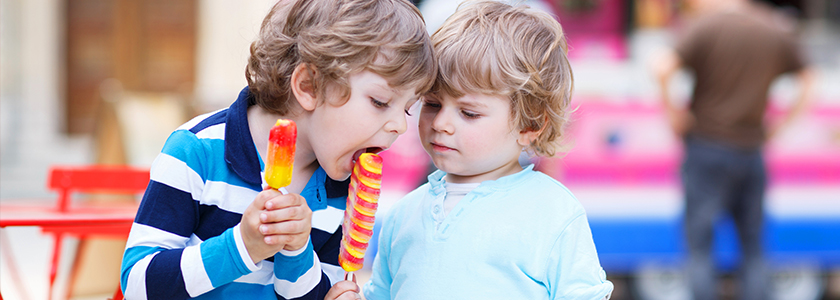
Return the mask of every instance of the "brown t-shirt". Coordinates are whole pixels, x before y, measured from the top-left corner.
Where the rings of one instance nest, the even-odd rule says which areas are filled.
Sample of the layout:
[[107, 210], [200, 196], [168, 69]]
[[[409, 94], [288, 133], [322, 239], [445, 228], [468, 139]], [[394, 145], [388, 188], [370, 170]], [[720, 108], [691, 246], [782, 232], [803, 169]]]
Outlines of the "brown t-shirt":
[[767, 102], [767, 96], [770, 85], [781, 74], [799, 70], [805, 66], [798, 48], [798, 44], [792, 34], [781, 25], [768, 8], [751, 6], [745, 9], [717, 12], [701, 18], [687, 30], [686, 34], [678, 43], [677, 52], [684, 65], [694, 72], [695, 82], [690, 108], [697, 121], [689, 133], [696, 136], [721, 142], [745, 149], [754, 149], [761, 146], [765, 137], [762, 125]]

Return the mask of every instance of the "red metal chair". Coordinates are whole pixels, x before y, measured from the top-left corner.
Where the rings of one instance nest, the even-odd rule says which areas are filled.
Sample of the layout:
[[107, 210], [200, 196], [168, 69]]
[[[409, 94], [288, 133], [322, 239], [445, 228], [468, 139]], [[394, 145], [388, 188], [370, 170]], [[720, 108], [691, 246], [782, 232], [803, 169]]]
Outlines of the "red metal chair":
[[[71, 205], [71, 194], [76, 193], [100, 193], [136, 195], [144, 192], [150, 178], [149, 169], [120, 166], [86, 166], [84, 167], [51, 167], [48, 182], [48, 189], [58, 192], [59, 196], [55, 204], [50, 206], [34, 204], [18, 204], [0, 205], [0, 209], [4, 212], [0, 217], [0, 227], [15, 226], [39, 226], [44, 233], [51, 233], [54, 237], [49, 283], [49, 297], [52, 298], [52, 292], [57, 272], [63, 238], [69, 235], [83, 238], [89, 235], [101, 235], [127, 238], [139, 204], [135, 202], [128, 203], [124, 202], [104, 205]], [[113, 299], [122, 299], [122, 293], [118, 287]]]
[[[124, 300], [123, 295], [119, 286], [118, 286], [113, 297], [109, 300]], [[1, 297], [0, 300], [2, 300]]]

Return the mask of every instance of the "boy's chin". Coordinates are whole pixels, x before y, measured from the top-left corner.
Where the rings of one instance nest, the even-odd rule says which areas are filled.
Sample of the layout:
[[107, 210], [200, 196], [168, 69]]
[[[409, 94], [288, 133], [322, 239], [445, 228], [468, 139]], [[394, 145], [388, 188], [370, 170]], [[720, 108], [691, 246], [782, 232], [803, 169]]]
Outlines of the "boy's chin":
[[332, 172], [326, 172], [328, 177], [335, 181], [343, 181], [347, 180], [350, 176], [351, 174], [350, 172], [334, 171]]

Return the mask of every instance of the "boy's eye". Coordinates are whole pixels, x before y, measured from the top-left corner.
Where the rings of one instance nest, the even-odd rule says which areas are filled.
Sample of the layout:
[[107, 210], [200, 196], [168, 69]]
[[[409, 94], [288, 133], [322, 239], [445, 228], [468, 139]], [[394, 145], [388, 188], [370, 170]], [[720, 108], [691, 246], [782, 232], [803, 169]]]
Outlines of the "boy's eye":
[[438, 103], [433, 102], [425, 101], [421, 104], [425, 107], [434, 108], [439, 108], [442, 106]]
[[388, 103], [382, 102], [377, 100], [373, 98], [370, 98], [371, 101], [374, 106], [378, 108], [386, 108], [390, 105]]
[[466, 110], [462, 110], [462, 113], [465, 117], [473, 119], [476, 118], [478, 118], [480, 115], [476, 113], [471, 112]]

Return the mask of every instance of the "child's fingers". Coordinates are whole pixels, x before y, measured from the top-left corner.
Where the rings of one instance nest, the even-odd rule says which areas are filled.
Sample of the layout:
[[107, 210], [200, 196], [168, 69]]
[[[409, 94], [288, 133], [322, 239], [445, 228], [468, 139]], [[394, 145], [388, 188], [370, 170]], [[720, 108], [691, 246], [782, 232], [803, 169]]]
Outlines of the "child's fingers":
[[259, 216], [262, 223], [272, 223], [296, 220], [302, 220], [310, 217], [312, 213], [310, 209], [306, 206], [293, 206], [275, 210], [269, 210], [261, 211]]
[[360, 295], [356, 292], [349, 291], [340, 295], [335, 299], [338, 300], [360, 300], [362, 299]]
[[267, 202], [272, 200], [282, 195], [278, 190], [270, 189], [265, 189], [261, 192], [260, 192], [252, 203], [258, 210], [266, 209], [265, 206]]
[[260, 225], [259, 228], [260, 233], [267, 236], [270, 235], [295, 235], [307, 233], [311, 230], [310, 220], [306, 219], [302, 219], [300, 220], [292, 220], [280, 222], [272, 223], [265, 223]]
[[302, 248], [300, 240], [302, 236], [298, 235], [287, 235], [268, 235], [263, 238], [264, 242], [268, 245], [273, 245], [275, 246], [280, 245], [284, 245], [283, 249], [288, 247], [292, 247], [294, 249], [286, 249], [289, 250], [296, 250]]
[[306, 200], [301, 196], [296, 194], [292, 194], [282, 195], [279, 191], [273, 190], [272, 191], [276, 192], [271, 194], [272, 198], [268, 199], [265, 203], [265, 209], [269, 210], [282, 209], [288, 207], [306, 205]]
[[270, 198], [270, 193], [260, 193], [252, 202], [243, 213], [240, 222], [240, 231], [244, 245], [254, 263], [271, 256], [284, 246], [280, 244], [273, 244], [267, 245], [264, 241], [265, 236], [260, 231], [260, 226], [263, 225], [260, 219], [261, 215], [264, 211], [263, 207], [266, 200]]
[[340, 281], [334, 285], [328, 292], [324, 299], [337, 300], [352, 300], [361, 299], [361, 296], [359, 294], [360, 290], [357, 284], [351, 281]]

